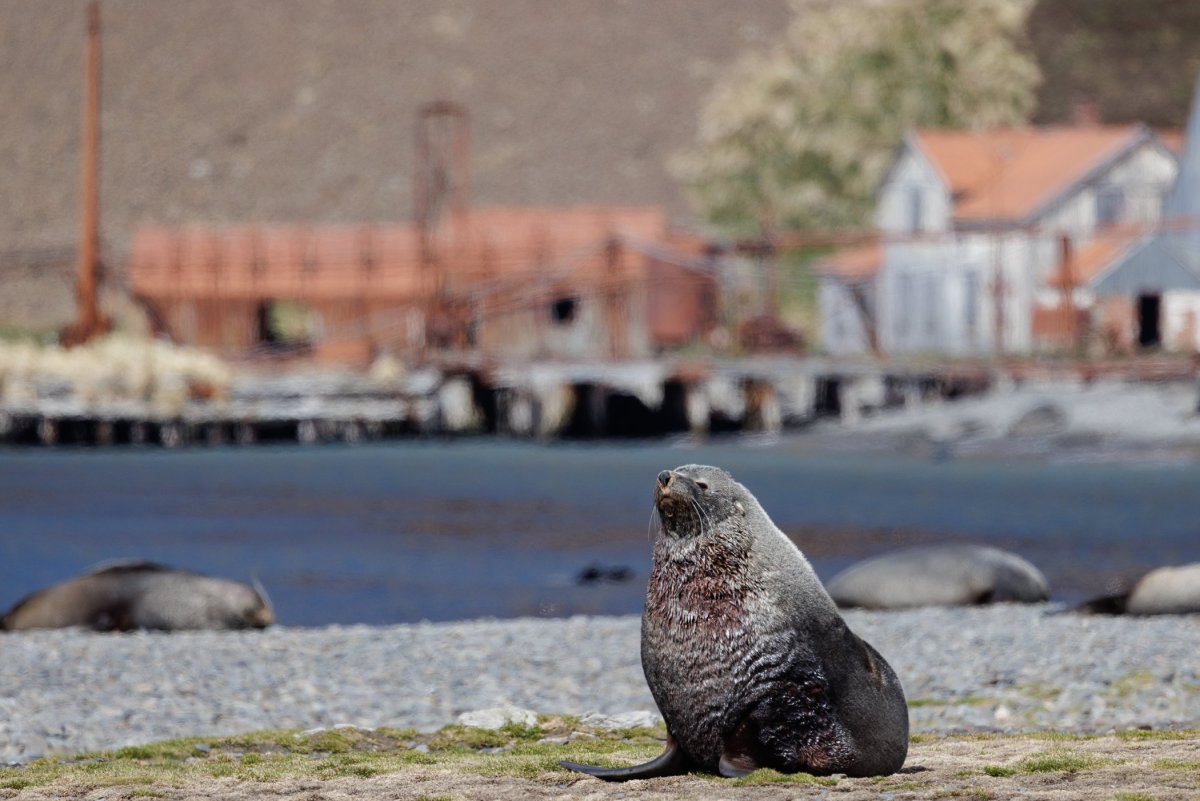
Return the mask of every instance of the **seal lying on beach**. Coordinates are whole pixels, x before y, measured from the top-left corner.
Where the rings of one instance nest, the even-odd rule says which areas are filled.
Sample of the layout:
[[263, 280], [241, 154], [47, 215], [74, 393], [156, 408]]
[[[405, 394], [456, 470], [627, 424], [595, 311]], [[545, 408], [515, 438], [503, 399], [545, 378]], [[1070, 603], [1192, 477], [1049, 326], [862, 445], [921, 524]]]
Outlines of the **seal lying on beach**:
[[888, 553], [856, 563], [832, 578], [826, 585], [830, 595], [840, 606], [874, 609], [895, 609], [939, 605], [974, 605], [1001, 602], [1043, 602], [1049, 597], [1046, 579], [1036, 567], [1017, 555], [988, 546], [965, 545], [918, 546]]
[[14, 631], [27, 629], [84, 626], [98, 631], [148, 629], [166, 630], [263, 628], [273, 623], [273, 614], [269, 601], [261, 588], [172, 568], [146, 561], [122, 561], [102, 564], [76, 577], [35, 592], [18, 601], [0, 620], [0, 629]]
[[669, 729], [665, 752], [651, 762], [627, 768], [603, 768], [564, 762], [565, 767], [612, 781], [646, 778], [701, 770], [735, 777], [757, 769], [859, 776], [891, 774], [902, 766], [908, 749], [908, 714], [902, 687], [892, 669], [879, 653], [849, 630], [802, 553], [774, 524], [752, 494], [725, 471], [710, 466], [688, 465], [658, 474], [654, 499], [662, 527], [656, 541], [642, 624], [641, 654], [645, 677]]
[[1130, 592], [1093, 599], [1077, 607], [1076, 611], [1107, 614], [1151, 615], [1200, 613], [1200, 562], [1176, 567], [1162, 567], [1151, 571], [1141, 578]]

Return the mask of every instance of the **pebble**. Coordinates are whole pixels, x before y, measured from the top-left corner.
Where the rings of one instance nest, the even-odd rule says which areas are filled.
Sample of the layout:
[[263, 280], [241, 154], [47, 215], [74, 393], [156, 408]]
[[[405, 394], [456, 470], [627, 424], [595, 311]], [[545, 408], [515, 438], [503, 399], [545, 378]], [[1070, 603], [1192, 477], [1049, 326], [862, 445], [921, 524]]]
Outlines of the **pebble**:
[[504, 705], [496, 707], [466, 712], [459, 715], [456, 722], [465, 726], [488, 730], [497, 730], [510, 723], [526, 726], [533, 726], [537, 721], [537, 713], [531, 710], [519, 708], [511, 705]]
[[[214, 737], [270, 728], [321, 729], [344, 724], [435, 730], [471, 712], [503, 707], [548, 714], [598, 715], [630, 726], [659, 720], [640, 667], [638, 617], [576, 617], [564, 619], [478, 620], [444, 624], [307, 628], [274, 627], [262, 632], [203, 632], [104, 634], [64, 629], [0, 634], [0, 763], [27, 761], [37, 755], [109, 749], [183, 736]], [[1064, 615], [1054, 605], [1002, 606], [846, 613], [846, 622], [889, 660], [905, 687], [914, 732], [1061, 730], [1092, 733], [1139, 727], [1200, 728], [1200, 616], [1138, 618]]]

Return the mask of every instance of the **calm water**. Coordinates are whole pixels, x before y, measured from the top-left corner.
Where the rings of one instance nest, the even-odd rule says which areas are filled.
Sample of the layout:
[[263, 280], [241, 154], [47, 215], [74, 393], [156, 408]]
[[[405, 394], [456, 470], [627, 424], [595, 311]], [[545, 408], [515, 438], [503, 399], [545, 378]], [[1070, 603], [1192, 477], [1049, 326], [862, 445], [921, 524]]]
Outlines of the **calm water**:
[[[777, 523], [800, 544], [824, 579], [859, 557], [909, 543], [947, 540], [989, 542], [1016, 550], [1044, 569], [1056, 598], [1069, 601], [1104, 592], [1106, 585], [1160, 564], [1200, 561], [1200, 467], [932, 462], [877, 456], [820, 456], [784, 445], [542, 445], [482, 440], [418, 442], [361, 447], [274, 447], [185, 450], [0, 450], [0, 610], [28, 592], [77, 573], [100, 560], [138, 556], [245, 581], [256, 573], [271, 592], [281, 624], [382, 623], [494, 616], [638, 613], [649, 561], [650, 500], [654, 475], [663, 468], [696, 461], [724, 466], [756, 494]], [[629, 581], [580, 584], [576, 577], [589, 566], [630, 568]]]

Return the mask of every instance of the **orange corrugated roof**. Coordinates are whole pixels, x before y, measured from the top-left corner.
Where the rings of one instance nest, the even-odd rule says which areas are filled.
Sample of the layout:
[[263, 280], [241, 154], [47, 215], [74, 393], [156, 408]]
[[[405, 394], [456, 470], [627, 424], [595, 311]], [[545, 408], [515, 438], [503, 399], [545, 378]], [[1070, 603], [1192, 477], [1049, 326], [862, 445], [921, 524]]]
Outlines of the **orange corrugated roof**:
[[952, 194], [955, 219], [968, 221], [1024, 219], [1061, 194], [1093, 168], [1114, 155], [1137, 135], [1138, 125], [1046, 128], [1000, 129], [987, 131], [919, 130], [912, 135], [916, 145], [939, 172]]
[[867, 281], [874, 278], [881, 266], [883, 257], [882, 247], [876, 242], [838, 251], [820, 260], [816, 265], [818, 272], [836, 277], [851, 283]]
[[[309, 278], [347, 285], [368, 257], [387, 279], [389, 291], [416, 293], [420, 282], [421, 246], [416, 226], [410, 222], [378, 225], [308, 224], [148, 226], [136, 230], [131, 245], [131, 281], [141, 292], [174, 280], [174, 265], [191, 274], [220, 272], [223, 279], [251, 275], [257, 280], [312, 264], [315, 270]], [[608, 268], [603, 249], [610, 237], [659, 242], [667, 236], [666, 213], [655, 207], [587, 207], [563, 209], [498, 207], [471, 210], [462, 220], [445, 219], [435, 235], [445, 275], [460, 285], [491, 278], [522, 278], [543, 273], [552, 268], [596, 275]], [[631, 252], [620, 263], [633, 270], [645, 269], [646, 258]]]

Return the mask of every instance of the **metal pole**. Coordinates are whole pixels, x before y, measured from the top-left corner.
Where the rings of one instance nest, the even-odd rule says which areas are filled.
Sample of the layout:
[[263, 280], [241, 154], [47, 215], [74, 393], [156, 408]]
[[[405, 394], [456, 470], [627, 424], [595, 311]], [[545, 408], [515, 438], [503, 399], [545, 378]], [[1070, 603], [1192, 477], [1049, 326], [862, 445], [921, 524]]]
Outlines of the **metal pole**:
[[84, 98], [82, 122], [82, 166], [81, 170], [82, 208], [78, 258], [77, 290], [79, 306], [79, 317], [76, 338], [82, 343], [96, 334], [99, 328], [99, 317], [97, 297], [98, 217], [99, 213], [98, 182], [98, 171], [100, 88], [100, 20], [98, 0], [93, 0], [87, 8], [87, 33], [84, 66]]
[[1073, 354], [1077, 348], [1076, 316], [1074, 298], [1073, 254], [1069, 235], [1063, 232], [1059, 239], [1059, 247], [1061, 282], [1061, 291], [1060, 304], [1062, 315], [1063, 340], [1066, 349]]

